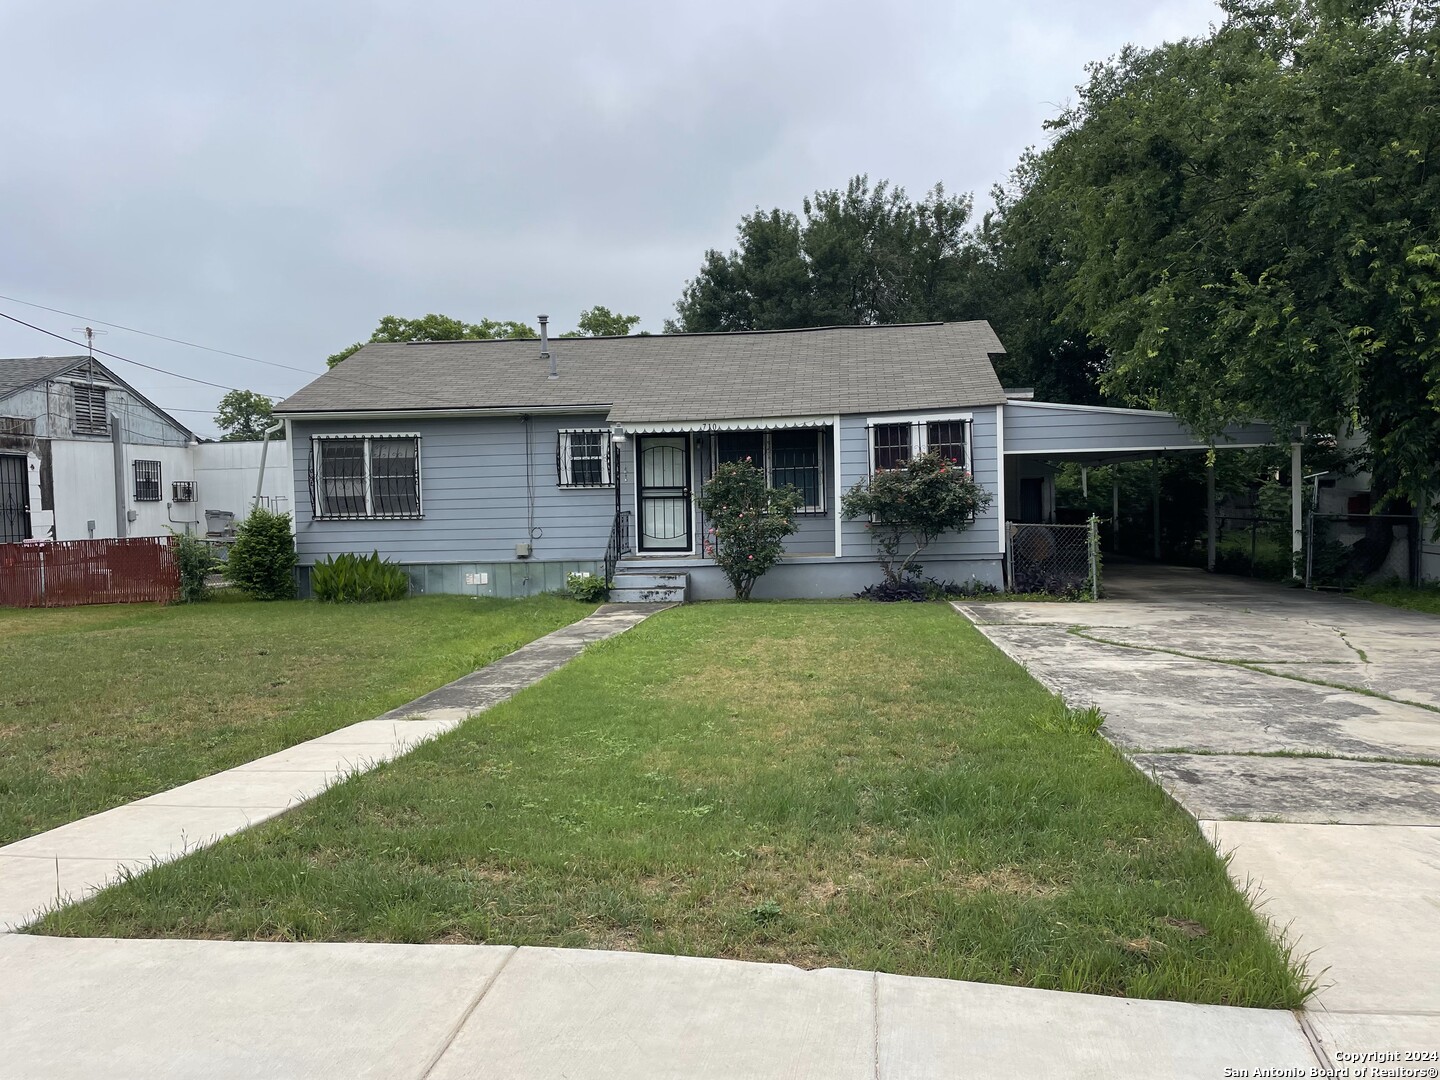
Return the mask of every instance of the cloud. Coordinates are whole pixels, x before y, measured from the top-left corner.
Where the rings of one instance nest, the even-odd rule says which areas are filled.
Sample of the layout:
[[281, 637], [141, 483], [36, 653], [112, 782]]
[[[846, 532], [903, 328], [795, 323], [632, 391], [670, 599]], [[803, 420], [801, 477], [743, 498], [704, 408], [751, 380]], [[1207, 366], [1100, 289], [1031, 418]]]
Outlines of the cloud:
[[[708, 246], [728, 246], [740, 215], [758, 206], [796, 207], [805, 194], [863, 171], [920, 192], [935, 182], [985, 198], [1093, 61], [1125, 44], [1203, 32], [1218, 10], [1197, 0], [1076, 5], [1051, 0], [1003, 5], [839, 2], [621, 3], [357, 3], [349, 5], [14, 3], [0, 11], [0, 32], [11, 46], [0, 80], [8, 147], [0, 181], [0, 292], [318, 371], [326, 354], [365, 335], [383, 313], [531, 319], [545, 308], [563, 329], [594, 302], [640, 315], [656, 331]], [[185, 373], [280, 394], [304, 377], [114, 332], [103, 347]], [[161, 404], [209, 409], [216, 394], [146, 375]], [[0, 355], [72, 351], [21, 329], [0, 329]], [[68, 333], [71, 320], [34, 312], [31, 320]]]

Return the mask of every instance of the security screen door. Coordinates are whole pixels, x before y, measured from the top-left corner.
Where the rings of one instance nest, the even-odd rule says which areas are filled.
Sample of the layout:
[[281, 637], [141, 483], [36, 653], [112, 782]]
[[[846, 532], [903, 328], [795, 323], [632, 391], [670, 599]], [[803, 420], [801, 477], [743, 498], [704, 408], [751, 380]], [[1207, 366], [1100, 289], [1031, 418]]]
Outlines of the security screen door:
[[636, 438], [639, 515], [639, 547], [642, 552], [689, 551], [691, 547], [691, 522], [688, 436], [645, 436]]

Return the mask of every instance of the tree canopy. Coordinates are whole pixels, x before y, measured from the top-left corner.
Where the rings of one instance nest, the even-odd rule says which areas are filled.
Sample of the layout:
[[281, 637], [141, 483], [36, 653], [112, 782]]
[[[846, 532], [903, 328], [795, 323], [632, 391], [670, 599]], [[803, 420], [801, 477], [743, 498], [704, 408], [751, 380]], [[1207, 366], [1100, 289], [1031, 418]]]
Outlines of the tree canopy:
[[1110, 62], [1093, 65], [1076, 105], [1057, 118], [1053, 144], [1023, 160], [990, 225], [996, 281], [1021, 305], [1033, 305], [1035, 334], [1053, 339], [1039, 355], [1058, 367], [1067, 347], [1096, 369], [1102, 390], [1130, 402], [1174, 411], [1207, 436], [1233, 420], [1258, 417], [1286, 435], [1298, 423], [1325, 431], [1362, 426], [1368, 434], [1377, 489], [1418, 503], [1435, 497], [1434, 463], [1440, 459], [1440, 166], [1440, 83], [1436, 77], [1438, 8], [1433, 1], [1382, 3], [1371, 0], [1221, 0], [1225, 20], [1210, 36], [1149, 49], [1128, 48]]
[[759, 330], [816, 326], [893, 323], [973, 316], [969, 279], [975, 263], [975, 248], [966, 238], [972, 203], [970, 196], [949, 196], [938, 184], [918, 202], [884, 180], [872, 185], [865, 174], [852, 178], [844, 189], [819, 190], [802, 202], [802, 216], [781, 209], [757, 210], [740, 220], [737, 247], [728, 252], [707, 250], [696, 278], [688, 282], [676, 306], [677, 318], [666, 322], [668, 332]]
[[[429, 314], [416, 318], [407, 318], [391, 315], [383, 316], [368, 343], [444, 341], [509, 338], [530, 338], [538, 336], [537, 331], [525, 323], [514, 321], [500, 321], [484, 318], [477, 323], [468, 323], [460, 319], [438, 314]], [[367, 342], [358, 342], [327, 357], [327, 367], [333, 367], [359, 350]]]
[[641, 319], [639, 315], [627, 315], [616, 313], [605, 307], [597, 305], [581, 313], [578, 320], [578, 330], [561, 335], [563, 337], [628, 336]]
[[215, 419], [216, 425], [223, 433], [221, 441], [249, 441], [261, 439], [265, 430], [274, 423], [272, 413], [273, 402], [271, 398], [252, 391], [236, 389], [226, 393], [220, 400]]

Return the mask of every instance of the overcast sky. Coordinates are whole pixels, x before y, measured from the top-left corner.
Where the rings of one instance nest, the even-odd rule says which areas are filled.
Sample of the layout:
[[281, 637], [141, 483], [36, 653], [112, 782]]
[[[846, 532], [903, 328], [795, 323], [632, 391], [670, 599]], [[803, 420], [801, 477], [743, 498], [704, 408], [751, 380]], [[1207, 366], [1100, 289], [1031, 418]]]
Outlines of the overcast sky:
[[[1084, 65], [1130, 42], [1149, 44], [1204, 32], [1219, 10], [1205, 0], [1042, 0], [949, 4], [847, 2], [567, 3], [143, 3], [7, 0], [0, 7], [0, 103], [5, 137], [0, 166], [0, 294], [319, 373], [327, 354], [367, 336], [382, 314], [533, 319], [542, 310], [561, 331], [594, 303], [642, 316], [641, 328], [658, 331], [707, 247], [730, 247], [739, 217], [758, 206], [798, 209], [803, 195], [865, 171], [919, 194], [936, 182], [984, 198], [1083, 78]], [[303, 374], [181, 347], [111, 328], [97, 346], [175, 372], [282, 397], [309, 380]], [[215, 433], [209, 412], [222, 392], [118, 363], [117, 372], [176, 414], [201, 434]], [[0, 319], [0, 356], [70, 354], [74, 348]], [[0, 299], [0, 311], [68, 336], [84, 321]]]

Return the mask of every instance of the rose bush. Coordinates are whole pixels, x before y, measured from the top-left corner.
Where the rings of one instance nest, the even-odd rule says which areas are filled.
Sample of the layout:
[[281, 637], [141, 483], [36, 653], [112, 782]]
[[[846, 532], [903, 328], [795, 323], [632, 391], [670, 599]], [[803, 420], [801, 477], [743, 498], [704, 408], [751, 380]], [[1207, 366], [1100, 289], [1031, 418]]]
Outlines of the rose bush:
[[746, 458], [743, 462], [720, 463], [704, 486], [699, 501], [700, 508], [708, 523], [704, 552], [716, 560], [734, 589], [736, 599], [748, 600], [755, 582], [776, 563], [783, 551], [783, 539], [796, 531], [795, 515], [802, 504], [802, 494], [792, 486], [769, 488], [763, 471]]

